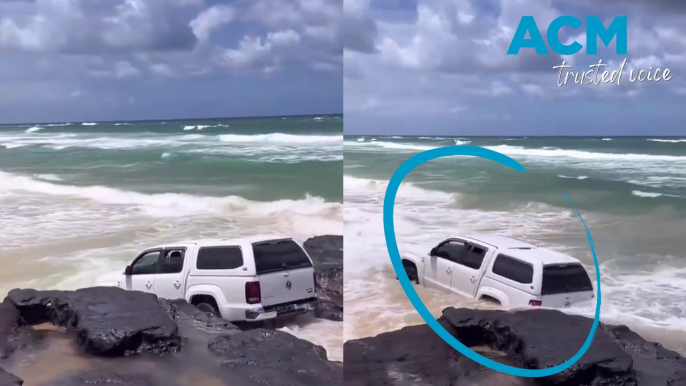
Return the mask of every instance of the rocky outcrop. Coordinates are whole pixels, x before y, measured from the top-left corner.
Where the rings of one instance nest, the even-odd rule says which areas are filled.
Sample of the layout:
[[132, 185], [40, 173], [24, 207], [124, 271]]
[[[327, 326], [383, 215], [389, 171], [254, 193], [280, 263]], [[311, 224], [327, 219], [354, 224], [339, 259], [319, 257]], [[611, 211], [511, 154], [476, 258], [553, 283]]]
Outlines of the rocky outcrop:
[[307, 240], [303, 245], [314, 262], [316, 275], [317, 279], [316, 286], [319, 303], [315, 311], [315, 316], [326, 319], [337, 321], [343, 321], [343, 236], [318, 236]]
[[43, 323], [48, 323], [65, 328], [74, 333], [85, 351], [91, 354], [101, 356], [120, 356], [132, 353], [148, 352], [163, 353], [177, 350], [181, 344], [177, 326], [167, 313], [161, 308], [155, 295], [146, 293], [127, 291], [113, 287], [94, 287], [72, 291], [38, 291], [30, 289], [17, 289], [10, 291], [7, 299], [19, 310], [23, 324], [32, 325]]
[[309, 239], [304, 243], [304, 247], [314, 262], [317, 279], [316, 287], [319, 303], [315, 311], [315, 316], [326, 319], [336, 321], [343, 321], [343, 236], [318, 236]]
[[0, 302], [0, 359], [5, 359], [15, 350], [16, 346], [15, 340], [17, 329], [19, 325], [20, 313], [12, 303], [8, 301]]
[[[96, 287], [73, 291], [53, 291], [13, 290], [0, 306], [0, 345], [20, 339], [22, 344], [12, 345], [5, 361], [0, 360], [0, 365], [25, 377], [29, 383], [27, 364], [40, 356], [43, 366], [47, 362], [57, 368], [55, 378], [39, 383], [44, 386], [71, 386], [101, 384], [113, 384], [124, 386], [248, 385], [269, 386], [342, 385], [342, 364], [328, 361], [323, 348], [280, 331], [257, 329], [242, 331], [227, 321], [202, 312], [183, 300], [166, 301], [150, 294], [107, 287]], [[49, 344], [60, 339], [78, 342], [77, 352], [69, 355], [78, 356], [77, 367], [64, 369], [60, 367], [62, 351], [50, 349]], [[0, 386], [21, 385], [21, 380], [0, 368]], [[28, 326], [49, 322], [64, 329], [33, 329]], [[22, 363], [21, 372], [10, 366]]]
[[240, 331], [238, 327], [231, 323], [219, 317], [201, 311], [197, 308], [184, 300], [180, 299], [170, 301], [165, 299], [159, 299], [159, 302], [167, 313], [176, 321], [180, 329], [198, 329], [207, 332], [224, 333], [222, 332]]
[[[230, 335], [223, 335], [210, 342], [209, 350], [222, 359], [221, 365], [234, 376], [240, 376], [245, 379], [255, 380], [257, 384], [291, 386], [299, 386], [320, 385], [325, 386], [342, 384], [342, 364], [328, 361], [326, 351], [321, 347], [295, 337], [285, 332], [261, 329], [257, 329]], [[292, 355], [283, 355], [286, 351]]]
[[[494, 380], [488, 377], [497, 377], [496, 373], [473, 363], [470, 371], [467, 363], [471, 361], [446, 344], [426, 325], [410, 327], [370, 338], [345, 342], [344, 351], [346, 361], [345, 372], [346, 385], [425, 385], [479, 385], [486, 376], [488, 384], [509, 385], [527, 385], [531, 384], [565, 386], [579, 385], [594, 386], [667, 386], [686, 385], [686, 359], [656, 343], [648, 342], [624, 326], [600, 326], [590, 348], [580, 360], [563, 372], [535, 380], [516, 378]], [[525, 368], [537, 369], [555, 366], [572, 357], [581, 347], [589, 333], [592, 320], [581, 316], [568, 315], [556, 310], [532, 310], [513, 312], [447, 308], [439, 321], [452, 335], [469, 347], [487, 347], [503, 355], [498, 361]]]
[[12, 374], [7, 372], [0, 367], [0, 386], [19, 386], [23, 385], [23, 381], [19, 378]]

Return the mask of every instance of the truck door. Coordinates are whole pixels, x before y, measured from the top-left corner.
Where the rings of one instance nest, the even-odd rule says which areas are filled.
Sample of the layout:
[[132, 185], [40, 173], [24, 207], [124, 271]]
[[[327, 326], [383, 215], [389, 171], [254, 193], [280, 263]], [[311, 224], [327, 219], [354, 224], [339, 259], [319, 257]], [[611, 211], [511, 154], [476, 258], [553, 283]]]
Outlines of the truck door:
[[140, 291], [145, 292], [154, 293], [154, 280], [156, 275], [159, 271], [159, 261], [162, 256], [162, 250], [160, 249], [146, 251], [139, 255], [134, 261], [131, 266], [131, 274], [126, 276], [124, 285], [126, 290]]
[[443, 243], [433, 250], [428, 260], [425, 264], [425, 282], [427, 287], [432, 287], [446, 292], [450, 291], [453, 272], [457, 264], [456, 262], [465, 247], [465, 242], [452, 240]]
[[160, 297], [171, 300], [184, 298], [185, 286], [185, 273], [188, 271], [184, 269], [184, 260], [191, 260], [186, 258], [186, 248], [180, 247], [172, 247], [163, 249], [162, 258], [158, 260], [159, 268], [158, 273], [154, 275], [154, 292]]
[[451, 283], [451, 291], [470, 297], [474, 297], [477, 291], [477, 288], [481, 274], [481, 269], [488, 249], [482, 246], [469, 243], [468, 242], [456, 262]]

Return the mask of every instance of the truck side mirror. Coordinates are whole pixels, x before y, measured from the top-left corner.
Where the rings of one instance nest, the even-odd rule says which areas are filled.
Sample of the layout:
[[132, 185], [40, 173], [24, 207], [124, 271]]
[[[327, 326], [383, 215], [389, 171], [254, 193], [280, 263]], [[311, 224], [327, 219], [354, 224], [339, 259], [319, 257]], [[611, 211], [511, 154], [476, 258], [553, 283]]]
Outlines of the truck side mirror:
[[431, 256], [436, 256], [437, 250], [439, 248], [435, 247], [433, 248], [432, 248], [429, 254]]
[[129, 264], [128, 266], [126, 266], [124, 273], [125, 276], [129, 276], [132, 275], [132, 268]]

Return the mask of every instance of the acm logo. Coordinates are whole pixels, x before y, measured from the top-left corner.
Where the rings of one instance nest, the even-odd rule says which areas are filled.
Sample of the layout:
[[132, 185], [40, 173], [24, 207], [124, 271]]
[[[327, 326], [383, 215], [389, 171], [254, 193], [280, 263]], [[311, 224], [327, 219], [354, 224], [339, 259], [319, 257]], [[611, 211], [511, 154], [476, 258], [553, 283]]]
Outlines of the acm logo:
[[[607, 48], [616, 37], [616, 55], [627, 55], [627, 16], [618, 16], [613, 19], [610, 25], [606, 29], [598, 16], [587, 16], [586, 21], [586, 54], [598, 54], [598, 37]], [[517, 55], [522, 48], [534, 48], [539, 55], [545, 55], [549, 53], [540, 31], [533, 16], [523, 16], [521, 19], [507, 53], [511, 55]], [[564, 27], [568, 26], [577, 29], [584, 24], [581, 20], [573, 16], [560, 16], [552, 21], [547, 30], [547, 43], [553, 51], [561, 55], [572, 55], [582, 51], [583, 45], [576, 41], [564, 45], [559, 39], [559, 31]], [[528, 32], [530, 38], [526, 38]]]

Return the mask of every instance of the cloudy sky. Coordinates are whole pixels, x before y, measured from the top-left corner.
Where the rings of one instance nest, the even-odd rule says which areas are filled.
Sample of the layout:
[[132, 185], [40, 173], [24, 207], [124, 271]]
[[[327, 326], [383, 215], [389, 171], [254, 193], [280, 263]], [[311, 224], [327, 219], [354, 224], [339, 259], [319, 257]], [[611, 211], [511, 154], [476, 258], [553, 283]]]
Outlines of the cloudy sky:
[[[506, 135], [686, 135], [686, 39], [686, 0], [344, 0], [344, 80], [346, 133], [405, 134]], [[518, 56], [505, 54], [522, 15], [533, 15], [544, 37], [549, 22], [561, 15], [572, 15], [584, 20], [589, 15], [597, 15], [608, 25], [614, 16], [628, 16], [628, 56], [614, 55], [614, 43], [607, 49], [600, 43], [598, 55], [579, 54], [564, 58], [556, 54], [537, 55], [533, 49], [523, 49]], [[555, 67], [565, 60], [577, 70], [589, 70], [588, 66], [602, 58], [610, 70], [618, 69], [624, 58], [628, 60], [622, 85], [583, 86], [574, 84], [558, 87]], [[628, 71], [636, 67], [647, 69], [652, 66], [672, 69], [672, 81], [659, 83], [628, 83]], [[577, 40], [585, 46], [585, 25], [577, 30], [568, 27], [560, 32], [560, 41], [567, 43]]]
[[342, 0], [261, 0], [227, 1], [203, 0], [0, 0], [0, 123], [184, 118], [325, 113], [340, 113], [342, 109]]

